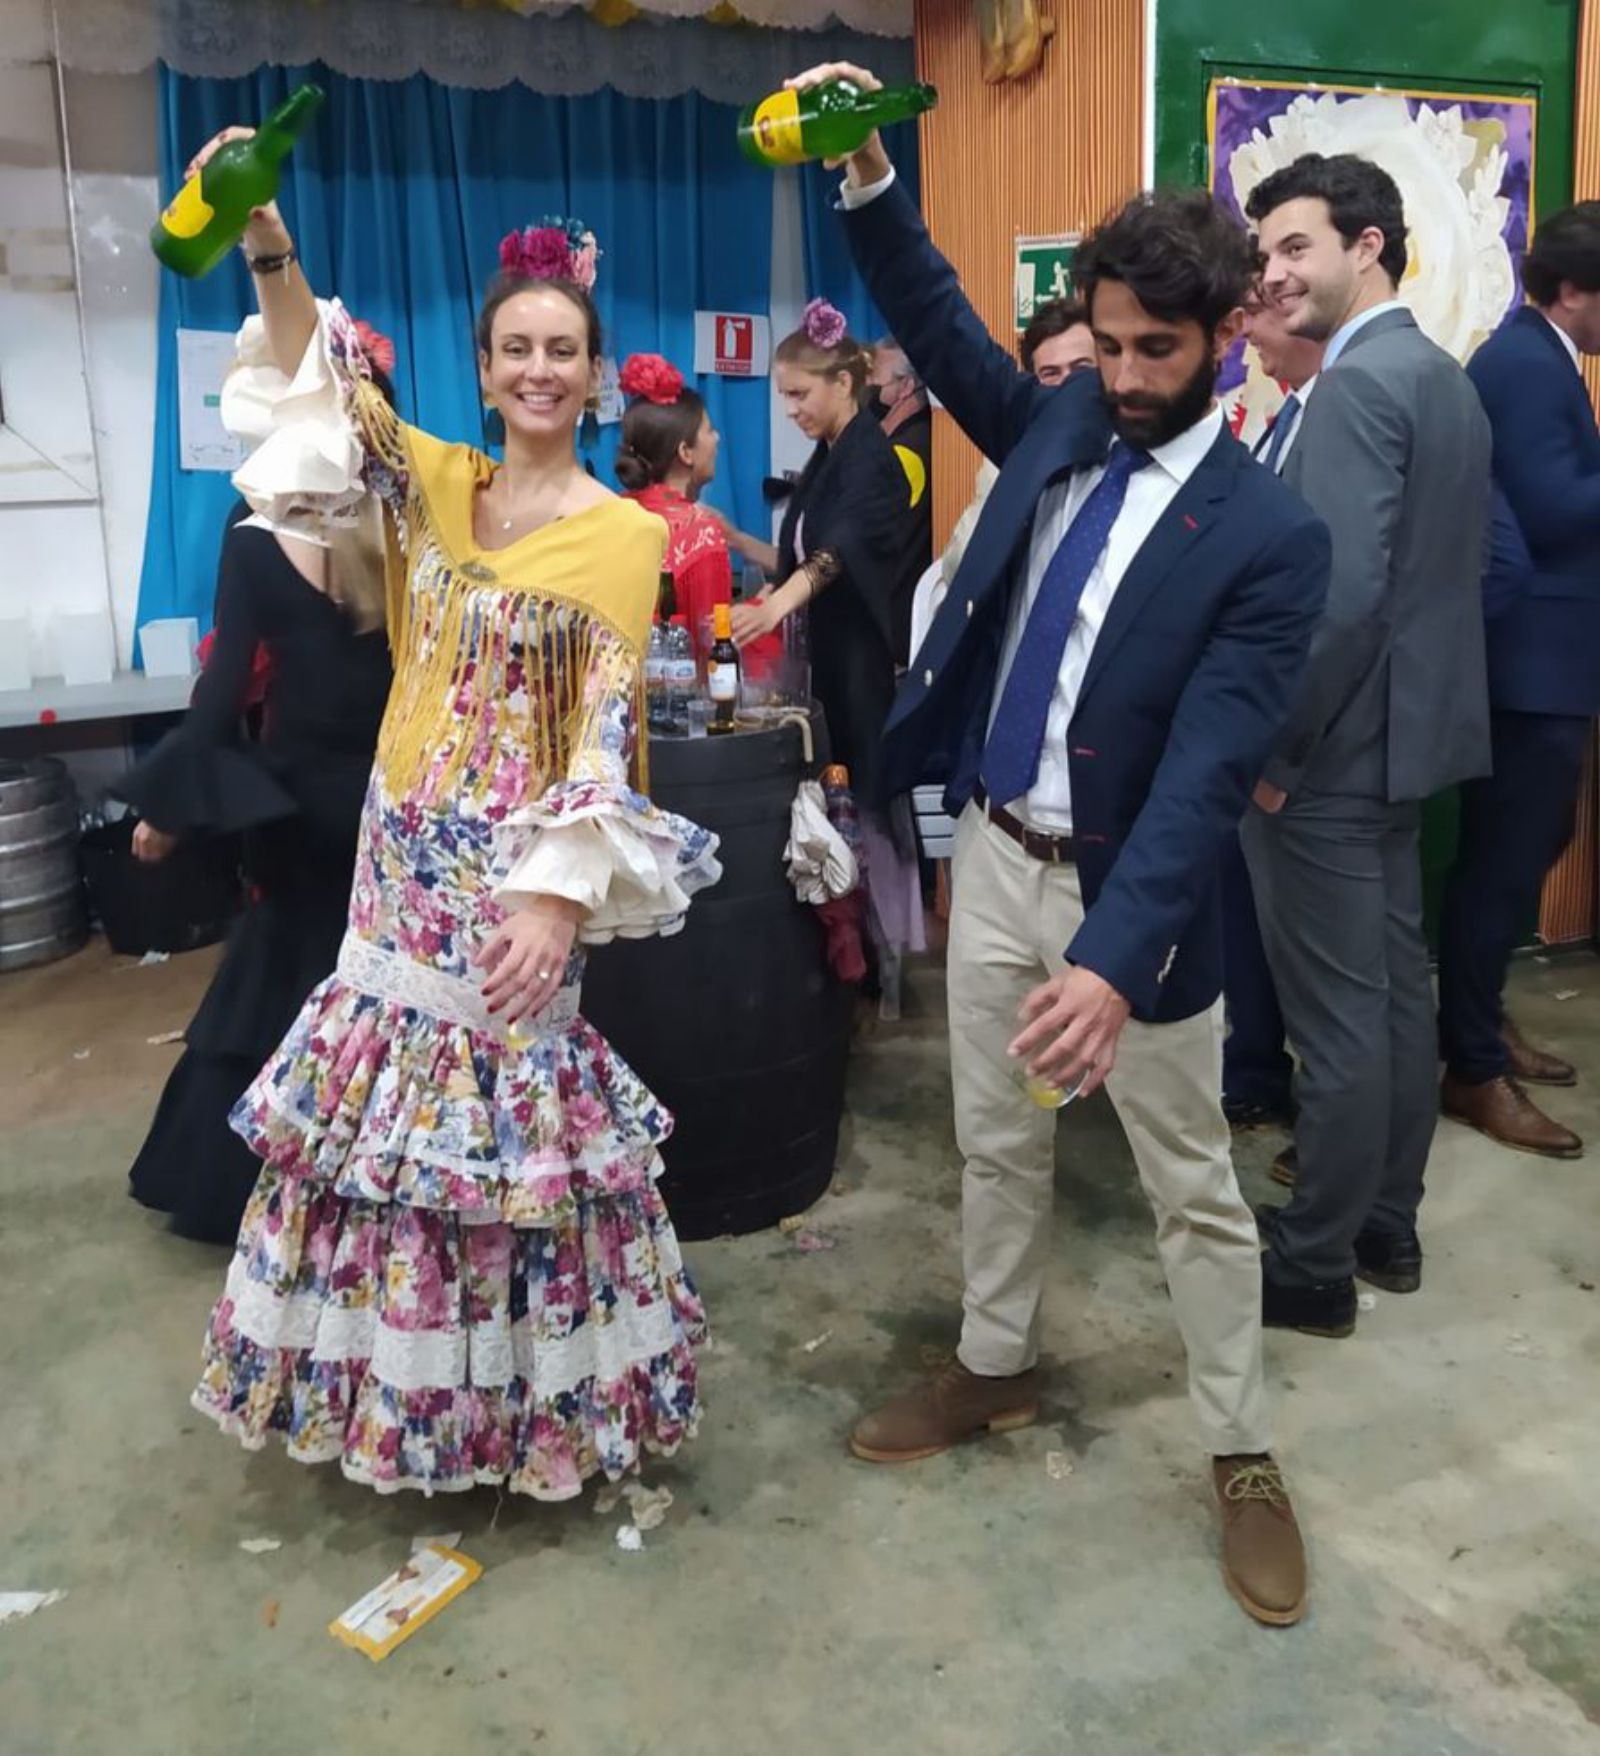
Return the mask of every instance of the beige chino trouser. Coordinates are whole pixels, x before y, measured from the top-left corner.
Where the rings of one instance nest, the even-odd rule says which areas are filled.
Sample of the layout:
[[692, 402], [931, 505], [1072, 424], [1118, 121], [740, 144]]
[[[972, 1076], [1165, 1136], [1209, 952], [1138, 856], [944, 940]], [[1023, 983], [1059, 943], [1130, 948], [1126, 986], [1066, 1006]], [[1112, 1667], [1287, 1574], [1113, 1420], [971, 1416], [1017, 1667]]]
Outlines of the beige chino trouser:
[[[1020, 1030], [1018, 1011], [1025, 994], [1062, 968], [1062, 955], [1084, 918], [1078, 870], [1035, 860], [970, 805], [957, 825], [947, 975], [956, 1138], [965, 1158], [963, 1193], [964, 1322], [958, 1357], [974, 1373], [1000, 1376], [1022, 1372], [1036, 1361], [1053, 1192], [1055, 1113], [1035, 1105], [1022, 1089], [1006, 1048]], [[1156, 1242], [1187, 1354], [1190, 1395], [1207, 1445], [1217, 1456], [1269, 1449], [1261, 1363], [1261, 1275], [1257, 1229], [1233, 1173], [1229, 1129], [1221, 1108], [1222, 1004], [1220, 998], [1208, 1011], [1175, 1023], [1127, 1023], [1107, 1086], [1157, 1221]]]

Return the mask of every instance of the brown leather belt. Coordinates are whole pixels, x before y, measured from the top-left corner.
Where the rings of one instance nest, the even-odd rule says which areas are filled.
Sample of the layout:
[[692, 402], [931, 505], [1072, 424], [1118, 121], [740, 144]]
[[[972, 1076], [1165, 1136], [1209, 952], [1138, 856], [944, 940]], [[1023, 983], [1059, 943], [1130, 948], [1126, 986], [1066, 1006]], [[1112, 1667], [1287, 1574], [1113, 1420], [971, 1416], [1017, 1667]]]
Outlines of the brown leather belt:
[[974, 790], [973, 801], [987, 820], [1021, 847], [1031, 857], [1050, 864], [1076, 864], [1075, 839], [1070, 835], [1054, 835], [1034, 830], [1006, 810], [994, 805], [981, 784]]

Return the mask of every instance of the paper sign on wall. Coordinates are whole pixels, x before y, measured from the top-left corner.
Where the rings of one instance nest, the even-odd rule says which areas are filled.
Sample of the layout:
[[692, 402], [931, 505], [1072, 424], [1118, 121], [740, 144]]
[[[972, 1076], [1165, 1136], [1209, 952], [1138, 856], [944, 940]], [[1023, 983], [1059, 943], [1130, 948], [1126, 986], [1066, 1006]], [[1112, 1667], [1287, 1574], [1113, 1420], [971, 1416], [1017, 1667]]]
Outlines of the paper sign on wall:
[[756, 377], [768, 375], [770, 361], [770, 321], [767, 317], [749, 314], [697, 311], [695, 315], [695, 372], [737, 377]]
[[1041, 304], [1073, 297], [1072, 266], [1080, 239], [1078, 233], [1048, 236], [1018, 236], [1015, 241], [1015, 326], [1019, 332], [1027, 327]]
[[614, 357], [607, 356], [602, 359], [602, 369], [596, 409], [596, 418], [599, 425], [618, 424], [625, 414], [627, 400], [620, 388], [618, 363]]
[[180, 466], [183, 470], [230, 472], [239, 467], [244, 455], [241, 443], [224, 429], [220, 413], [220, 398], [223, 382], [235, 361], [235, 332], [178, 328], [177, 333]]

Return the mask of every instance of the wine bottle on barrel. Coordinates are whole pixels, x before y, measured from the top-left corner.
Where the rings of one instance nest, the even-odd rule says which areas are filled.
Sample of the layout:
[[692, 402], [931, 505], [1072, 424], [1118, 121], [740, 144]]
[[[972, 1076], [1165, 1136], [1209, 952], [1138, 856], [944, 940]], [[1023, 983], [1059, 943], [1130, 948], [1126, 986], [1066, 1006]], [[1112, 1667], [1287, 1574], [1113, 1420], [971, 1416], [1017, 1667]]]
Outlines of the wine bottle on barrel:
[[710, 735], [730, 735], [735, 729], [735, 718], [739, 695], [740, 665], [738, 649], [732, 638], [731, 606], [724, 602], [713, 605], [713, 641], [707, 660], [707, 690], [712, 703], [712, 718], [706, 729]]
[[867, 93], [851, 82], [837, 79], [802, 91], [783, 89], [742, 111], [738, 124], [738, 143], [748, 158], [766, 167], [790, 166], [817, 159], [842, 158], [858, 150], [877, 129], [923, 114], [937, 103], [937, 88], [925, 83], [905, 83]]
[[163, 265], [186, 277], [197, 278], [210, 272], [242, 237], [254, 208], [265, 206], [276, 198], [283, 161], [325, 100], [321, 88], [307, 83], [269, 115], [250, 138], [228, 141], [184, 184], [153, 226], [150, 236], [152, 248]]

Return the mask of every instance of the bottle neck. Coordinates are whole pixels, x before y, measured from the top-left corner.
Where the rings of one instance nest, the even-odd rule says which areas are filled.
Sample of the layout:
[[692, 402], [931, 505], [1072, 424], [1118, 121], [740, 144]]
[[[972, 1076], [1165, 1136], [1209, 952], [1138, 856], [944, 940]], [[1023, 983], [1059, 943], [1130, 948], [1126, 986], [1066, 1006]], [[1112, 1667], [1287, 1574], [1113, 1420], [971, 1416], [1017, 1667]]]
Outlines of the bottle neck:
[[281, 161], [291, 150], [322, 102], [322, 95], [315, 87], [307, 86], [299, 89], [265, 119], [255, 135], [254, 144], [259, 152], [274, 162]]

